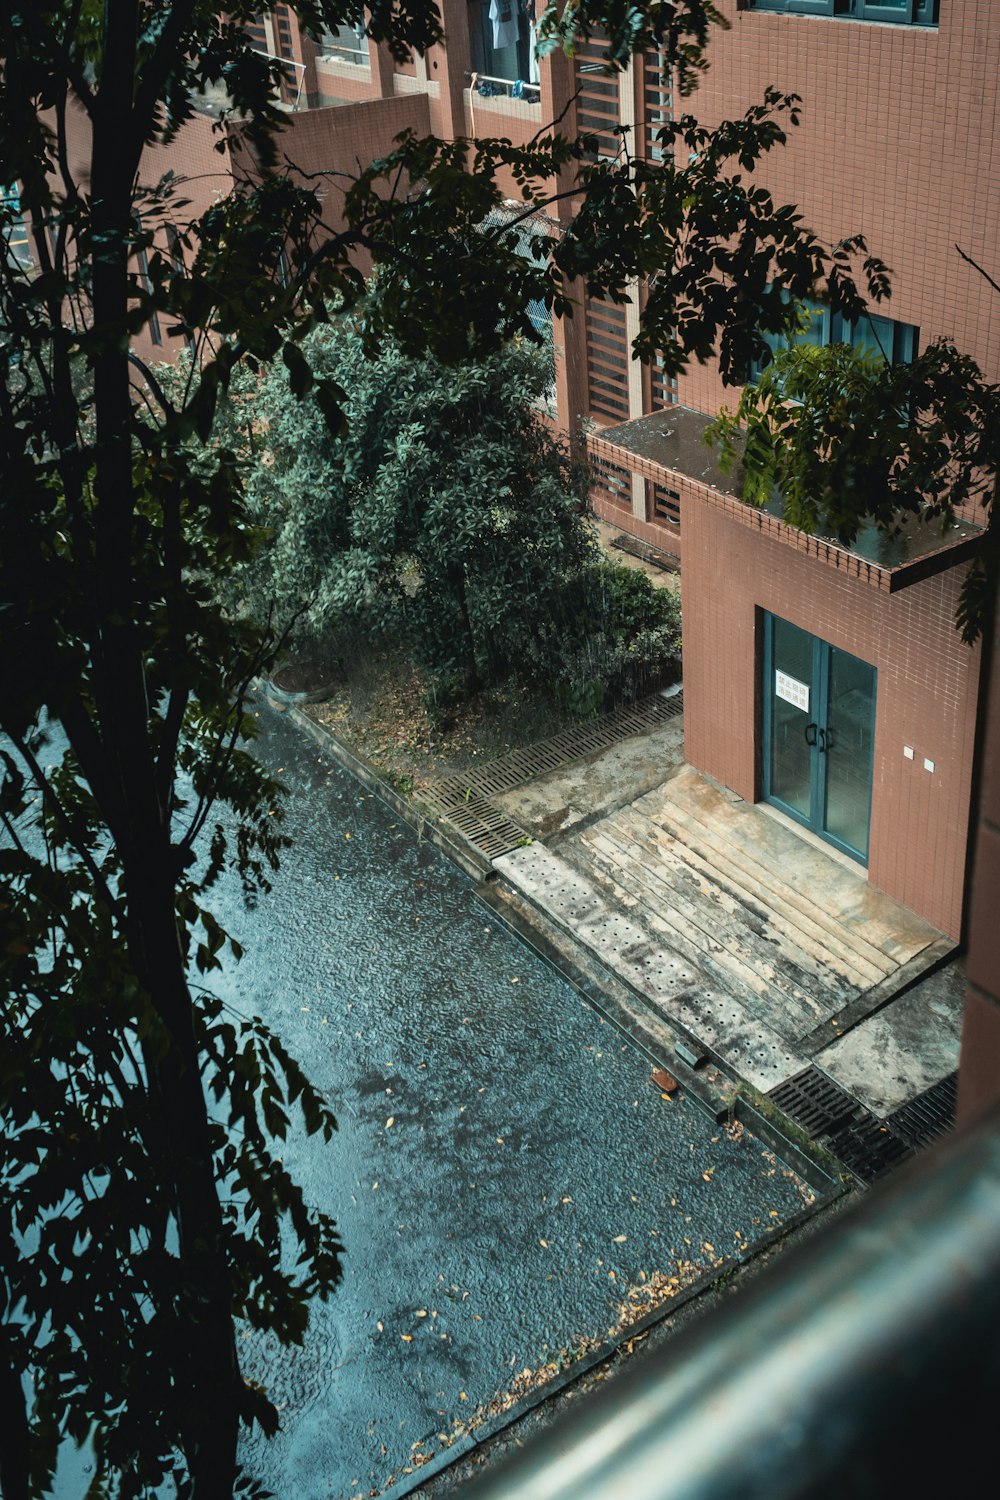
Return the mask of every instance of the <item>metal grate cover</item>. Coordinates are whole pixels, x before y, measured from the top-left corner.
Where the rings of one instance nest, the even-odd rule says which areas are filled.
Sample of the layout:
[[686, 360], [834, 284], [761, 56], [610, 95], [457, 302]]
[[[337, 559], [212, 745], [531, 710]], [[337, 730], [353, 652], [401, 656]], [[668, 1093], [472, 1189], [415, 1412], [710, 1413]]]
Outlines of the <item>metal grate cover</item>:
[[859, 1181], [869, 1184], [945, 1133], [953, 1126], [957, 1088], [957, 1074], [950, 1075], [882, 1121], [816, 1068], [812, 1066], [770, 1091], [767, 1098], [836, 1156]]
[[477, 796], [471, 796], [458, 807], [451, 809], [445, 814], [445, 821], [453, 826], [465, 840], [492, 860], [530, 841], [525, 831], [486, 800]]
[[798, 1124], [815, 1140], [842, 1129], [862, 1111], [858, 1102], [818, 1069], [812, 1066], [770, 1091], [768, 1097], [781, 1111]]
[[903, 1106], [888, 1118], [887, 1123], [895, 1134], [917, 1150], [927, 1147], [954, 1127], [957, 1096], [957, 1071], [933, 1086], [923, 1094]]
[[453, 774], [427, 789], [426, 798], [451, 818], [451, 809], [458, 809], [474, 797], [484, 798], [509, 791], [538, 776], [557, 769], [589, 753], [608, 748], [622, 740], [644, 732], [683, 713], [683, 692], [669, 698], [655, 694], [630, 707], [616, 710], [587, 724], [572, 727], [536, 744], [514, 752], [472, 772]]
[[868, 1116], [848, 1126], [825, 1142], [831, 1152], [862, 1182], [871, 1183], [895, 1167], [912, 1154], [911, 1147], [894, 1133], [888, 1125]]

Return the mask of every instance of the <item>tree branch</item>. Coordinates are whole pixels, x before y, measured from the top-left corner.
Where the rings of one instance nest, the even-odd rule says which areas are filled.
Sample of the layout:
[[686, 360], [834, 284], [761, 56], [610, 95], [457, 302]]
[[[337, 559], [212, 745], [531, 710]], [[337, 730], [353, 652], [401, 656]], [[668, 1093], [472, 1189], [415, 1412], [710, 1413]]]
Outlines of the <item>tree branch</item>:
[[9, 732], [11, 742], [31, 771], [39, 790], [51, 809], [73, 849], [90, 876], [96, 889], [102, 896], [113, 914], [119, 914], [120, 904], [108, 885], [104, 876], [75, 826], [74, 821], [59, 799], [32, 750], [20, 736]]
[[136, 128], [138, 141], [135, 164], [137, 170], [143, 147], [172, 65], [180, 55], [180, 41], [191, 22], [198, 0], [175, 0], [162, 28], [152, 56], [142, 67], [140, 80], [133, 108], [133, 122]]
[[1000, 284], [981, 266], [956, 243], [955, 248], [960, 257], [974, 268], [988, 283], [995, 291], [1000, 292]]

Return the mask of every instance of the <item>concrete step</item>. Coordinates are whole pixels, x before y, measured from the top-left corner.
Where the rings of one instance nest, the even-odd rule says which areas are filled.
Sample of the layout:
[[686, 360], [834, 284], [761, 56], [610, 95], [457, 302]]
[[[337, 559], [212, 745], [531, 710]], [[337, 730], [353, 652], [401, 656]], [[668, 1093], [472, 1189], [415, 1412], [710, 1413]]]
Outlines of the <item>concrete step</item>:
[[880, 922], [872, 909], [872, 889], [860, 873], [846, 868], [767, 816], [730, 802], [700, 777], [692, 787], [684, 774], [636, 802], [631, 810], [687, 851], [712, 878], [722, 878], [747, 904], [779, 913], [813, 942], [823, 961], [842, 965], [845, 955], [867, 983], [877, 983], [938, 935], [887, 897], [877, 896], [893, 919]]
[[763, 1093], [803, 1068], [808, 1059], [739, 996], [713, 985], [703, 969], [690, 961], [675, 941], [667, 941], [654, 922], [641, 921], [603, 893], [596, 883], [538, 842], [495, 859], [496, 873], [547, 917], [595, 955], [601, 963], [691, 1038]]
[[637, 846], [623, 847], [612, 829], [604, 826], [587, 834], [585, 842], [623, 900], [635, 901], [642, 921], [674, 945], [691, 963], [699, 965], [712, 982], [732, 990], [754, 1012], [769, 1015], [780, 1032], [792, 1040], [812, 1031], [858, 992], [850, 985], [829, 974], [823, 983], [793, 945], [754, 931], [754, 918], [721, 890], [684, 889], [694, 878], [684, 866], [670, 872], [630, 855]]
[[705, 921], [724, 914], [743, 933], [745, 942], [754, 945], [766, 969], [779, 960], [811, 994], [818, 982], [822, 994], [835, 990], [840, 997], [825, 1009], [835, 1009], [882, 979], [897, 966], [883, 957], [878, 966], [869, 959], [867, 944], [852, 943], [849, 933], [839, 933], [835, 925], [818, 922], [785, 901], [785, 891], [763, 884], [744, 857], [736, 865], [723, 850], [717, 851], [679, 825], [674, 831], [628, 810], [621, 816], [603, 822], [596, 830], [629, 850], [645, 877], [660, 880], [659, 899], [666, 901], [671, 890], [688, 888], [705, 910]]

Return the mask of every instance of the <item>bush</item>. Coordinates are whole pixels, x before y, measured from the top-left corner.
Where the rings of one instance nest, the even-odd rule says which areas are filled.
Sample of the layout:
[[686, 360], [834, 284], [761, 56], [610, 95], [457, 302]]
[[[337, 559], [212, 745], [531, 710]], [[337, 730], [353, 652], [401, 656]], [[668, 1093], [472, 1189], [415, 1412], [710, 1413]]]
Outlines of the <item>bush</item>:
[[527, 676], [548, 678], [560, 703], [573, 715], [585, 719], [619, 703], [632, 701], [678, 677], [680, 661], [680, 603], [671, 591], [653, 588], [646, 575], [621, 563], [602, 558], [593, 562], [565, 581], [555, 610], [544, 628], [537, 632], [521, 669]]

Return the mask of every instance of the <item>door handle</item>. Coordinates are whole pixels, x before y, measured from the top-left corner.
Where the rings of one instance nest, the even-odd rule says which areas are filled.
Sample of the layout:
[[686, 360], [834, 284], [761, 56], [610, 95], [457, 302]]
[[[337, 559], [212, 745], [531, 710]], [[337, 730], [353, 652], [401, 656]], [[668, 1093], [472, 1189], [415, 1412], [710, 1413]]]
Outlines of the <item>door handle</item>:
[[805, 741], [808, 746], [813, 747], [817, 744], [817, 737], [818, 727], [816, 723], [811, 723], [806, 726], [804, 733]]
[[826, 727], [826, 730], [820, 732], [825, 734], [825, 744], [823, 748], [828, 752], [833, 750], [835, 742], [834, 739], [833, 731]]
[[824, 753], [828, 750], [827, 736], [827, 732], [825, 728], [819, 728], [818, 732], [820, 741], [819, 745], [820, 753]]

